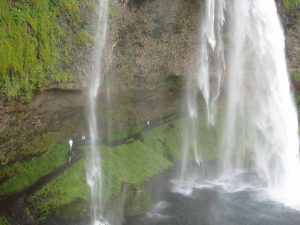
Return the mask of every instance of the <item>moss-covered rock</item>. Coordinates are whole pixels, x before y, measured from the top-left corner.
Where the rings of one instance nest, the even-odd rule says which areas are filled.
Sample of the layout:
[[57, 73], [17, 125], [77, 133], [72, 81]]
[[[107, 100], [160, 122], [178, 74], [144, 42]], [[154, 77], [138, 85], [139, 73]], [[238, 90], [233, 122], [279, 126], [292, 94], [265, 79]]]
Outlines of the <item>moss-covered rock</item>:
[[[182, 118], [170, 117], [168, 120], [154, 127], [149, 129], [145, 126], [145, 130], [141, 132], [139, 140], [133, 139], [129, 144], [122, 144], [112, 147], [103, 145], [98, 147], [102, 161], [103, 185], [103, 201], [107, 206], [104, 208], [117, 210], [116, 206], [125, 190], [125, 205], [124, 209], [126, 215], [135, 215], [148, 210], [151, 204], [151, 200], [149, 195], [144, 188], [144, 184], [153, 176], [171, 167], [174, 161], [180, 159], [181, 139], [181, 133], [187, 120], [186, 118]], [[83, 158], [67, 169], [61, 174], [44, 186], [28, 199], [29, 208], [37, 208], [39, 221], [51, 217], [69, 219], [75, 217], [79, 219], [85, 218], [88, 214], [89, 200], [90, 195], [85, 176], [85, 170], [86, 158]], [[208, 128], [205, 120], [198, 121], [202, 136], [202, 140], [206, 140], [201, 147], [203, 151], [204, 158], [208, 160], [216, 158], [218, 144], [216, 141], [217, 137], [209, 139]], [[88, 147], [84, 147], [80, 150], [87, 153], [91, 149]]]
[[[101, 152], [104, 182], [104, 197], [107, 202], [120, 194], [123, 183], [131, 184], [136, 189], [141, 190], [142, 184], [149, 178], [163, 170], [168, 168], [173, 164], [169, 161], [146, 145], [139, 141], [130, 144], [126, 144], [113, 147], [109, 147], [103, 146], [99, 148]], [[82, 216], [88, 211], [87, 204], [89, 197], [89, 189], [87, 186], [85, 176], [85, 160], [82, 159], [59, 176], [47, 184], [29, 199], [29, 202], [39, 210], [39, 218], [44, 220], [49, 214], [60, 217], [70, 218], [75, 215]], [[143, 209], [145, 206], [145, 199], [143, 196]], [[90, 151], [90, 148], [85, 148], [84, 151]], [[136, 202], [139, 198], [137, 196]]]
[[5, 218], [5, 217], [0, 216], [0, 225], [9, 225], [6, 219]]
[[[87, 212], [88, 208], [86, 207], [86, 203], [89, 195], [89, 191], [85, 181], [84, 160], [80, 160], [80, 161], [65, 171], [64, 172], [42, 188], [28, 200], [30, 204], [35, 206], [39, 210], [38, 217], [40, 220], [45, 219], [49, 214], [53, 214], [63, 218], [69, 216], [68, 213], [71, 213], [72, 217], [75, 216], [82, 216], [82, 212], [83, 213]], [[83, 203], [85, 207], [82, 207], [82, 201]], [[72, 206], [70, 205], [72, 202]]]
[[60, 0], [56, 1], [46, 0], [28, 0], [24, 1], [0, 1], [0, 37], [1, 41], [0, 46], [0, 87], [1, 91], [12, 97], [17, 97], [24, 92], [30, 100], [36, 93], [36, 92], [54, 82], [69, 82], [77, 79], [75, 75], [80, 75], [76, 65], [78, 61], [84, 61], [84, 54], [77, 54], [78, 50], [83, 53], [82, 49], [90, 47], [92, 41], [90, 27], [94, 12], [95, 4], [94, 0], [83, 1], [75, 0]]
[[298, 6], [300, 6], [300, 0], [283, 0], [283, 4], [285, 8], [289, 9], [294, 8]]
[[[26, 161], [19, 161], [11, 165], [6, 165], [1, 167], [0, 175], [3, 177], [10, 177], [0, 187], [0, 197], [10, 193], [24, 189], [28, 187], [38, 180], [39, 178], [55, 169], [65, 163], [68, 159], [67, 155], [69, 150], [69, 147], [66, 139], [65, 143], [59, 143], [57, 137], [58, 139], [58, 134], [52, 133], [54, 134], [48, 134], [38, 139], [43, 141], [39, 143], [41, 144], [37, 149], [43, 149], [43, 144], [46, 143], [50, 146], [45, 145], [46, 151], [41, 155]], [[34, 144], [38, 144], [37, 140]]]
[[149, 193], [147, 193], [142, 185], [140, 186], [131, 187], [127, 192], [127, 194], [124, 207], [124, 214], [128, 216], [139, 215], [144, 212], [147, 212], [151, 207], [152, 201], [150, 196]]

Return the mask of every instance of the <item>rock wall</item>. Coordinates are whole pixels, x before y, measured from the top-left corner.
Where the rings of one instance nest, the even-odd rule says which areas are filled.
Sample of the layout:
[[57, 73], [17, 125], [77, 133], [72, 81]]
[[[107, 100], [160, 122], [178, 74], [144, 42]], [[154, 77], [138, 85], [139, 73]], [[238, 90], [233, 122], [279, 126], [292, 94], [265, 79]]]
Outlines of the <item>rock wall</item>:
[[[142, 148], [153, 160], [160, 159], [156, 169], [149, 167], [145, 173], [138, 174], [139, 183], [131, 182], [130, 196], [144, 191], [143, 184], [149, 177], [168, 167], [175, 158], [181, 128], [173, 122], [155, 128], [153, 132], [144, 133], [148, 120], [151, 125], [179, 112], [181, 108], [180, 99], [185, 80], [193, 66], [192, 56], [197, 42], [199, 15], [202, 0], [111, 0], [109, 8], [109, 31], [104, 62], [105, 85], [101, 88], [99, 109], [100, 133], [107, 151], [107, 157], [122, 165], [129, 160], [139, 156], [137, 151], [134, 155], [127, 155], [128, 149]], [[75, 212], [85, 220], [89, 197], [79, 198], [83, 193], [87, 193], [84, 177], [84, 156], [79, 154], [73, 164], [67, 165], [70, 155], [67, 142], [70, 137], [77, 141], [87, 133], [85, 114], [86, 100], [86, 80], [89, 74], [92, 33], [93, 27], [91, 22], [95, 16], [80, 0], [62, 1], [51, 1], [66, 7], [65, 11], [54, 20], [65, 30], [59, 38], [56, 47], [68, 44], [65, 48], [61, 48], [61, 61], [57, 60], [54, 68], [64, 76], [66, 71], [71, 79], [58, 79], [34, 88], [34, 98], [28, 100], [25, 89], [15, 98], [3, 88], [0, 95], [0, 199], [24, 191], [42, 177], [65, 167], [64, 173], [50, 180], [32, 192], [26, 192], [25, 196], [14, 200], [14, 207], [4, 214], [12, 224], [58, 224], [62, 221], [69, 222]], [[277, 1], [286, 33], [287, 53], [290, 70], [296, 83], [300, 69], [300, 29], [299, 7], [287, 8], [283, 1]], [[26, 10], [31, 8], [27, 1], [7, 1], [15, 14], [23, 3]], [[113, 197], [117, 199], [120, 189], [125, 181], [120, 179], [115, 186], [116, 190]], [[139, 211], [129, 204], [133, 200], [128, 196], [128, 213]], [[113, 152], [117, 149], [123, 152], [124, 162]], [[0, 225], [5, 224], [4, 218], [0, 212]], [[125, 143], [129, 145], [110, 147], [106, 146]], [[113, 172], [119, 177], [123, 168]], [[80, 12], [79, 24], [74, 14]], [[145, 194], [140, 203], [148, 202]], [[77, 189], [73, 186], [74, 182], [79, 184]], [[63, 191], [64, 187], [68, 189], [68, 194]], [[96, 6], [95, 1], [87, 1]], [[140, 210], [146, 205], [140, 204]], [[132, 181], [137, 177], [131, 177]], [[37, 207], [32, 206], [36, 203]]]

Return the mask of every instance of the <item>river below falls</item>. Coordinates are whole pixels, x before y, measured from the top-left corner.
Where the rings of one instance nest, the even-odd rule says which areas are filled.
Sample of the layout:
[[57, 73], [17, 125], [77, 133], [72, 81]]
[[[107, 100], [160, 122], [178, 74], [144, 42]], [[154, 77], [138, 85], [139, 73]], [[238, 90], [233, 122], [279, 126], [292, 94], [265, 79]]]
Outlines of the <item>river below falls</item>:
[[267, 199], [260, 191], [251, 189], [246, 189], [239, 191], [230, 192], [219, 186], [215, 186], [193, 189], [192, 193], [186, 194], [170, 191], [170, 182], [161, 178], [157, 182], [169, 183], [158, 190], [160, 198], [154, 204], [152, 208], [148, 213], [139, 216], [127, 217], [124, 225], [300, 225], [300, 211], [293, 209]]

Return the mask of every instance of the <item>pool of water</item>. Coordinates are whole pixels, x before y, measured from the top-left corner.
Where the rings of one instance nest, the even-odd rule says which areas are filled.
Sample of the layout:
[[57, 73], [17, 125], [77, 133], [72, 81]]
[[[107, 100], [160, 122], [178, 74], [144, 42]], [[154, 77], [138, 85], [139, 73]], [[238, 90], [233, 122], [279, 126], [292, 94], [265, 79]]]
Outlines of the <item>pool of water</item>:
[[227, 191], [222, 188], [216, 186], [214, 187], [194, 189], [188, 196], [180, 193], [168, 191], [163, 194], [164, 198], [156, 203], [150, 211], [144, 215], [127, 218], [125, 225], [300, 225], [300, 211], [292, 209], [264, 198], [260, 192], [249, 189], [232, 192]]

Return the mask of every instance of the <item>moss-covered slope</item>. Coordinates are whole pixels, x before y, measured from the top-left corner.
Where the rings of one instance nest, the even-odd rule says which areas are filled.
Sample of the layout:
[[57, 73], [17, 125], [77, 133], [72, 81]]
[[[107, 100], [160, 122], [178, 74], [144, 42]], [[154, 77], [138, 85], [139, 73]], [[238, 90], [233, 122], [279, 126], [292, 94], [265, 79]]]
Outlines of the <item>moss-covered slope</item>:
[[[16, 192], [25, 190], [29, 188], [42, 177], [63, 165], [67, 165], [67, 167], [53, 179], [48, 180], [39, 190], [32, 195], [26, 195], [25, 201], [22, 209], [24, 217], [37, 221], [48, 219], [49, 217], [70, 219], [75, 217], [80, 218], [85, 218], [88, 216], [89, 200], [89, 189], [86, 184], [85, 171], [86, 158], [84, 156], [87, 151], [90, 151], [89, 147], [81, 147], [75, 154], [83, 157], [73, 164], [69, 164], [69, 151], [67, 139], [59, 139], [58, 133], [50, 133], [45, 136], [52, 140], [49, 145], [48, 151], [28, 161], [21, 162], [17, 162], [11, 165], [2, 166], [1, 173], [2, 177], [7, 176], [7, 178], [0, 186], [0, 195], [4, 197]], [[150, 203], [150, 199], [144, 190], [143, 185], [147, 180], [156, 174], [172, 166], [174, 160], [179, 155], [178, 151], [180, 146], [179, 142], [180, 130], [182, 130], [182, 119], [172, 119], [157, 126], [152, 129], [145, 129], [138, 137], [138, 139], [128, 139], [129, 143], [125, 144], [120, 144], [114, 147], [104, 146], [98, 146], [101, 153], [104, 179], [104, 195], [107, 207], [113, 207], [115, 199], [120, 195], [124, 185], [129, 185], [128, 193], [126, 203], [127, 213], [136, 213], [147, 209]], [[25, 222], [19, 218], [6, 217], [10, 220], [20, 223]]]
[[283, 0], [283, 4], [285, 8], [290, 9], [295, 7], [300, 6], [300, 1], [298, 0]]
[[15, 97], [24, 92], [30, 99], [36, 91], [54, 82], [65, 82], [75, 79], [78, 74], [75, 64], [79, 61], [82, 54], [77, 54], [90, 44], [92, 39], [90, 29], [96, 1], [92, 0], [79, 1], [81, 0], [10, 0], [12, 1], [1, 0], [0, 6], [0, 90], [10, 96]]

